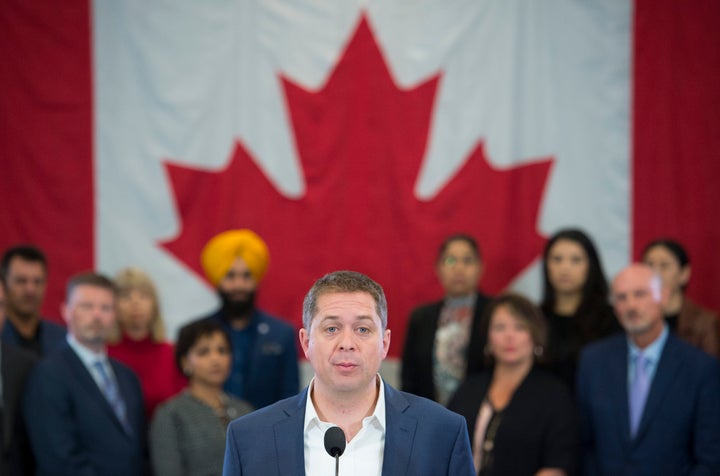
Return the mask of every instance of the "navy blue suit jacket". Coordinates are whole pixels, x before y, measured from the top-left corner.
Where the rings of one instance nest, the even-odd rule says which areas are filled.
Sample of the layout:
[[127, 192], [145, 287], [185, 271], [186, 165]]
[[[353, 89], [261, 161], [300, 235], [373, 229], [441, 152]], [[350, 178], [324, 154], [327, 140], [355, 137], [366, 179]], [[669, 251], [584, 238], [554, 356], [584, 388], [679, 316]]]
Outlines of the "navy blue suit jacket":
[[147, 460], [144, 448], [146, 437], [146, 428], [142, 395], [139, 380], [131, 370], [114, 359], [109, 359], [117, 380], [119, 390], [126, 404], [128, 419], [132, 429], [131, 434], [127, 434], [99, 387], [72, 348], [67, 344], [61, 350], [47, 357], [34, 368], [27, 385], [23, 409], [32, 447], [36, 458], [37, 476], [141, 476], [147, 468]]
[[628, 343], [625, 335], [614, 336], [590, 345], [581, 353], [577, 389], [582, 419], [585, 475], [619, 475], [647, 476], [720, 475], [720, 367], [716, 360], [670, 334], [659, 360], [636, 437], [631, 440], [629, 426], [628, 381]]
[[[386, 429], [382, 475], [387, 476], [475, 476], [466, 424], [462, 417], [427, 399], [396, 390], [385, 383]], [[305, 476], [303, 429], [308, 388], [300, 394], [244, 416], [232, 422], [228, 429], [223, 476]], [[332, 465], [332, 459], [328, 455], [328, 461]]]
[[[249, 353], [250, 361], [246, 363], [242, 388], [236, 388], [229, 379], [225, 386], [226, 391], [249, 402], [254, 408], [261, 408], [296, 394], [300, 390], [298, 355], [297, 350], [298, 334], [290, 324], [256, 309], [252, 313], [248, 329], [252, 334], [252, 348]], [[220, 310], [206, 318], [221, 323], [230, 334], [231, 329]], [[242, 371], [234, 361], [232, 373]]]

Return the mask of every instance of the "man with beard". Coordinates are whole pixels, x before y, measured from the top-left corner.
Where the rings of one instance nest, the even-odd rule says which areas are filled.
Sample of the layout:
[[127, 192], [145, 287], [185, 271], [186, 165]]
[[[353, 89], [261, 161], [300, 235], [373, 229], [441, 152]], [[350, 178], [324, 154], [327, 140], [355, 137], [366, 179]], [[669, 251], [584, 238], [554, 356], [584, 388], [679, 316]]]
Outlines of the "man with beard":
[[0, 277], [6, 298], [6, 311], [7, 319], [2, 329], [2, 341], [21, 347], [40, 357], [46, 355], [64, 344], [66, 331], [63, 327], [42, 318], [40, 314], [47, 283], [47, 261], [42, 251], [34, 246], [20, 245], [7, 249], [0, 263]]
[[225, 391], [249, 402], [256, 408], [267, 406], [279, 400], [296, 394], [299, 389], [299, 370], [295, 337], [296, 333], [292, 326], [256, 308], [255, 304], [256, 290], [268, 267], [269, 255], [267, 246], [261, 238], [250, 229], [226, 231], [212, 238], [202, 250], [201, 263], [208, 279], [216, 288], [221, 301], [221, 308], [206, 318], [221, 323], [226, 329], [231, 337], [233, 352], [233, 362], [231, 374], [225, 385]]

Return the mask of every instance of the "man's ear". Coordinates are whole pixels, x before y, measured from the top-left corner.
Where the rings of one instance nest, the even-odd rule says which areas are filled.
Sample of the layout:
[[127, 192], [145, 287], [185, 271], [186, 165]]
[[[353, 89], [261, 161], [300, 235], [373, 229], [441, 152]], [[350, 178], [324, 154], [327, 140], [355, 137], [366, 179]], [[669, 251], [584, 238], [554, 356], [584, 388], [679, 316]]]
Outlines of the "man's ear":
[[300, 328], [298, 335], [301, 347], [306, 358], [309, 360], [309, 332], [304, 328]]

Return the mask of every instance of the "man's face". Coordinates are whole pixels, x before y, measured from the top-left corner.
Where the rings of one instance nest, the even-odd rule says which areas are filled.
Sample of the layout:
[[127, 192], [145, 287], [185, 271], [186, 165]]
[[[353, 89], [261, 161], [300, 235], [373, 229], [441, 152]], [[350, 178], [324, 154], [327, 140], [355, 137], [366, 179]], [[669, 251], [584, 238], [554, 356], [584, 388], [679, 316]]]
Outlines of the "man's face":
[[68, 302], [62, 305], [61, 310], [70, 332], [80, 343], [96, 351], [104, 346], [105, 341], [112, 329], [115, 321], [115, 310], [114, 295], [111, 290], [92, 285], [83, 284], [76, 286], [69, 297]]
[[465, 240], [456, 240], [449, 243], [445, 251], [439, 259], [437, 266], [437, 271], [438, 277], [448, 297], [461, 297], [469, 295], [476, 292], [478, 284], [482, 274], [483, 269], [482, 265], [472, 247]]
[[361, 395], [365, 392], [374, 392], [376, 379], [381, 363], [387, 354], [390, 342], [390, 330], [383, 330], [373, 297], [364, 291], [350, 293], [333, 293], [321, 294], [317, 301], [317, 311], [311, 322], [310, 329], [301, 328], [299, 336], [302, 348], [306, 357], [310, 361], [315, 373], [315, 389], [324, 393]]
[[14, 316], [27, 319], [39, 318], [46, 287], [46, 270], [41, 262], [33, 261], [28, 261], [16, 256], [10, 260], [5, 281], [6, 301], [6, 312]]
[[228, 271], [218, 284], [218, 291], [226, 296], [232, 302], [247, 301], [257, 288], [257, 282], [242, 258], [237, 257]]
[[664, 322], [664, 316], [662, 310], [664, 291], [661, 286], [660, 279], [655, 276], [650, 268], [644, 265], [632, 265], [621, 272], [615, 279], [612, 286], [613, 302], [616, 314], [622, 326], [631, 337], [647, 335], [660, 331]]

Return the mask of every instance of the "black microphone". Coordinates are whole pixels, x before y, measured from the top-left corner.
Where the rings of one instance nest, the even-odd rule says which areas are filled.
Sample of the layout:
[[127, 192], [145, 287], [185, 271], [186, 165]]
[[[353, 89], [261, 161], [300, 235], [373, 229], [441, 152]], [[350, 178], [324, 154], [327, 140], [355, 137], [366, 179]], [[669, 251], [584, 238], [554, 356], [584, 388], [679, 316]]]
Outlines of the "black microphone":
[[324, 436], [324, 445], [326, 450], [330, 456], [335, 458], [336, 465], [335, 466], [335, 475], [338, 476], [339, 468], [339, 458], [344, 452], [346, 445], [346, 440], [344, 432], [340, 427], [334, 426], [327, 430]]

